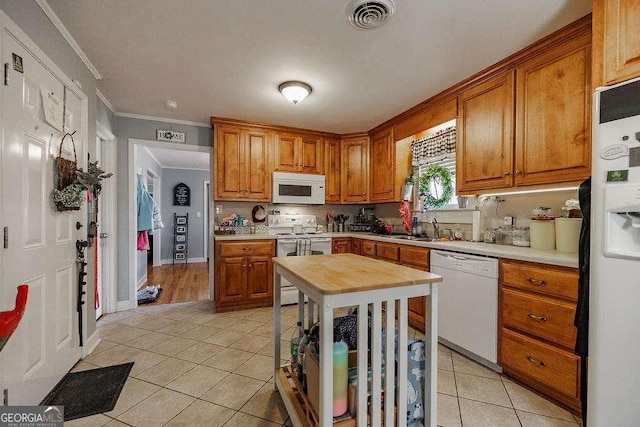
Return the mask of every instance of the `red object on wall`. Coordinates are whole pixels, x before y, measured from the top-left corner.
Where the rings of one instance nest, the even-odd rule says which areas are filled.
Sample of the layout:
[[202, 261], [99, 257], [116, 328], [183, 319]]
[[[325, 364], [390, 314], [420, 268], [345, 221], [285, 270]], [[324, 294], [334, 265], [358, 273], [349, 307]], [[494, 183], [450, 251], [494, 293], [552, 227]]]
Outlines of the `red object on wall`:
[[15, 310], [0, 312], [0, 351], [1, 351], [17, 327], [24, 313], [26, 307], [28, 292], [28, 285], [22, 284], [17, 287], [17, 293], [15, 306]]

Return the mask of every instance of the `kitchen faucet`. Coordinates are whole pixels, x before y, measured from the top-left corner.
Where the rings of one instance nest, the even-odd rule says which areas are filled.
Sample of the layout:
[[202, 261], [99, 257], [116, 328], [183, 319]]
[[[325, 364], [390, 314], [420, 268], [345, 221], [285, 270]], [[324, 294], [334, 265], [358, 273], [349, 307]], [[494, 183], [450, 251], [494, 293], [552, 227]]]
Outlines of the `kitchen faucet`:
[[434, 232], [433, 241], [436, 241], [440, 239], [440, 235], [439, 230], [438, 223], [435, 217], [434, 217], [431, 222], [432, 226], [433, 224]]
[[448, 234], [448, 240], [452, 241], [453, 239], [454, 241], [454, 235], [452, 229], [450, 227], [446, 227], [448, 228], [445, 228], [445, 232], [446, 230]]

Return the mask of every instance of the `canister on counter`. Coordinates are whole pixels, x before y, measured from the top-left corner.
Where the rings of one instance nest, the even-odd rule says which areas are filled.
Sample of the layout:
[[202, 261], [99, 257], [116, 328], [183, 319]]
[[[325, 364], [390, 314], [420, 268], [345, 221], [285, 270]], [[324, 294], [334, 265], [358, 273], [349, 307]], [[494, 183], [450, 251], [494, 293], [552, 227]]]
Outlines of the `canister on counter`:
[[538, 249], [555, 250], [555, 219], [530, 219], [530, 244], [531, 248]]

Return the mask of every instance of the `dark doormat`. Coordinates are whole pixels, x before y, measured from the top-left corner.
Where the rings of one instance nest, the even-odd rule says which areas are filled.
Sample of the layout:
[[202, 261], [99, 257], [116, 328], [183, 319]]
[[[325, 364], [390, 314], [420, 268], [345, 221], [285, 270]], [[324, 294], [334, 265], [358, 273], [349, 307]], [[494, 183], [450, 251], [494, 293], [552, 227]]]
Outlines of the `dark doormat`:
[[42, 401], [41, 406], [64, 405], [64, 417], [65, 421], [71, 420], [110, 411], [114, 408], [123, 387], [134, 363], [134, 362], [67, 374]]

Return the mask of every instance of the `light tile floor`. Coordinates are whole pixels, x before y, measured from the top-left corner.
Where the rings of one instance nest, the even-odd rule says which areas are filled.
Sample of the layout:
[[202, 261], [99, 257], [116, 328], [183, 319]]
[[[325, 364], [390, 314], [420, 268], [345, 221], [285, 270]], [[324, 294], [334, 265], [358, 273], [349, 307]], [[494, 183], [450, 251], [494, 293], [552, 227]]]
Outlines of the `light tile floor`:
[[[74, 367], [73, 372], [127, 362], [135, 362], [115, 408], [110, 412], [67, 422], [66, 426], [222, 426], [261, 427], [291, 425], [279, 394], [272, 390], [273, 349], [272, 308], [267, 308], [214, 314], [212, 301], [140, 307], [134, 310], [106, 315], [97, 323], [101, 342], [93, 352]], [[438, 373], [438, 426], [519, 426], [523, 427], [554, 426], [576, 426], [581, 423], [572, 414], [500, 375], [443, 346], [439, 346]], [[297, 306], [283, 307], [281, 345], [285, 353], [297, 319]], [[410, 338], [419, 338], [422, 334], [410, 329]]]

